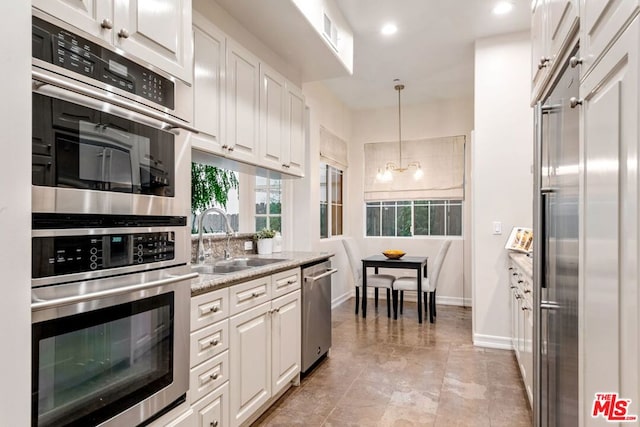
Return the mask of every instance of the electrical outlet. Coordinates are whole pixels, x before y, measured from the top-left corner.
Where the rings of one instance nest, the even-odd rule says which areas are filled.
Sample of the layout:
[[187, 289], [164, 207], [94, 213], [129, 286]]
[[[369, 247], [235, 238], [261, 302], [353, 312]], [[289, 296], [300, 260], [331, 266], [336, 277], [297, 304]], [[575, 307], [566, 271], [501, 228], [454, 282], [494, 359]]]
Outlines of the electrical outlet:
[[244, 244], [244, 250], [252, 250], [253, 248], [253, 242], [251, 241], [245, 241]]

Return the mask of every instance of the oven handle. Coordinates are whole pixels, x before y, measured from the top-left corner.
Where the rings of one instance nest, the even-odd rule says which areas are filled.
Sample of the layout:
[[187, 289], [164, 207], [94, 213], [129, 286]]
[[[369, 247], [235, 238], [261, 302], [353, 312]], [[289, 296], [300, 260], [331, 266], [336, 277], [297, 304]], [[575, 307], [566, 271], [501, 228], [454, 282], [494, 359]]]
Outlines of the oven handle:
[[65, 90], [64, 94], [50, 89], [51, 93], [58, 96], [63, 96], [69, 100], [86, 104], [91, 102], [85, 98], [90, 98], [126, 109], [128, 113], [133, 112], [144, 116], [138, 121], [144, 121], [146, 118], [148, 124], [150, 122], [149, 118], [161, 121], [161, 125], [152, 122], [150, 126], [170, 131], [174, 129], [179, 128], [195, 133], [200, 133], [194, 128], [189, 126], [182, 122], [164, 114], [142, 107], [134, 102], [128, 101], [119, 97], [112, 97], [102, 92], [78, 85], [43, 72], [33, 68], [32, 73], [33, 89], [37, 92], [39, 91], [48, 94], [42, 88], [49, 85]]
[[32, 302], [31, 307], [32, 310], [41, 310], [96, 299], [119, 295], [155, 287], [159, 287], [178, 282], [192, 279], [198, 277], [198, 273], [190, 273], [184, 275], [176, 276], [172, 276], [168, 278], [151, 282], [95, 292], [84, 295], [76, 295], [53, 300]]

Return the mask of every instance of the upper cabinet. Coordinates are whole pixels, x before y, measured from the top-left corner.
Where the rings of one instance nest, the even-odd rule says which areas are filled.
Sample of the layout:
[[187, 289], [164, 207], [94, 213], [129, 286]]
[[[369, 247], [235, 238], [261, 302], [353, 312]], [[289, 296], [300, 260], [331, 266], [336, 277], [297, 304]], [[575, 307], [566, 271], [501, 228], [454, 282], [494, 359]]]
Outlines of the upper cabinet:
[[580, 32], [582, 64], [581, 71], [581, 76], [585, 76], [589, 72], [596, 61], [608, 48], [621, 33], [625, 26], [629, 24], [631, 17], [640, 9], [640, 0], [625, 0], [617, 1], [595, 0], [582, 0], [580, 12]]
[[283, 164], [289, 174], [297, 176], [304, 176], [305, 140], [305, 102], [301, 90], [290, 84], [286, 84], [285, 107], [285, 118], [286, 122], [284, 130], [285, 135], [282, 158]]
[[286, 125], [285, 112], [286, 98], [285, 78], [264, 64], [261, 64], [260, 68], [261, 82], [260, 105], [260, 151], [261, 159], [275, 169], [287, 168], [283, 160], [283, 148], [285, 144], [285, 123]]
[[186, 82], [191, 84], [192, 74], [191, 11], [191, 0], [156, 0], [149, 2], [141, 0], [119, 1], [103, 0], [33, 0], [34, 6], [92, 35], [100, 38], [117, 48]]
[[561, 57], [568, 49], [570, 43], [578, 28], [578, 0], [538, 0], [533, 3], [532, 12], [532, 105], [542, 97], [542, 90], [561, 62]]

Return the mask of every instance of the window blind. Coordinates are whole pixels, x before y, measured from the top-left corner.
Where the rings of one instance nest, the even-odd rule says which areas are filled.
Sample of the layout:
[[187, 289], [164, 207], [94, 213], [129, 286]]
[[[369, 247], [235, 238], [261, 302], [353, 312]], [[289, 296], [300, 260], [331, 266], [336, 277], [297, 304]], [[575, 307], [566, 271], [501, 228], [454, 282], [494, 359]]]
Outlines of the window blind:
[[343, 171], [348, 166], [347, 149], [347, 143], [343, 140], [326, 129], [322, 126], [320, 126], [320, 161], [329, 164]]
[[[406, 200], [439, 199], [462, 200], [464, 196], [464, 156], [465, 136], [446, 137], [406, 141], [402, 142], [402, 159], [400, 163], [398, 142], [368, 143], [364, 145], [365, 165], [365, 201], [382, 200]], [[386, 162], [392, 162], [403, 167], [414, 161], [420, 162], [424, 175], [421, 179], [415, 180], [413, 176], [414, 167], [402, 173], [394, 172], [392, 182], [380, 182], [376, 180], [377, 169], [384, 170]]]

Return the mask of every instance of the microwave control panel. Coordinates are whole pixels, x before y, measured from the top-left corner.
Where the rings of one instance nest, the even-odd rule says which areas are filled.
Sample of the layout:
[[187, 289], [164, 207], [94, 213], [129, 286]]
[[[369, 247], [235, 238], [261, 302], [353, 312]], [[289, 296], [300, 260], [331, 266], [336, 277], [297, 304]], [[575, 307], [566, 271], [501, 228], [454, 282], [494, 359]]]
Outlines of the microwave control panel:
[[37, 17], [32, 17], [32, 56], [43, 61], [82, 75], [149, 100], [164, 107], [174, 109], [174, 83], [170, 80], [161, 76], [134, 62], [103, 47], [89, 41], [71, 32], [56, 26]]
[[32, 278], [39, 278], [131, 266], [173, 260], [175, 256], [175, 232], [154, 232], [152, 233], [120, 234], [73, 236], [33, 237]]

